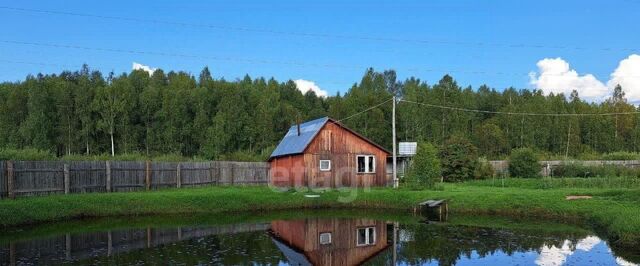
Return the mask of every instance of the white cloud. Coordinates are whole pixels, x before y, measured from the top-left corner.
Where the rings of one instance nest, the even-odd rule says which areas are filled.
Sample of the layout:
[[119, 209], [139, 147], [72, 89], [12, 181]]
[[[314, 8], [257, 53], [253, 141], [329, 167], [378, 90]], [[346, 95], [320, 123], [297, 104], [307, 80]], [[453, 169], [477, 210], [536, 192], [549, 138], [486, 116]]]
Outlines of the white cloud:
[[535, 262], [538, 265], [544, 266], [551, 265], [562, 265], [566, 261], [568, 256], [570, 256], [574, 253], [571, 249], [570, 245], [570, 241], [566, 240], [561, 247], [551, 246], [552, 247], [544, 246], [541, 250], [539, 255]]
[[636, 104], [640, 104], [640, 55], [634, 54], [621, 61], [615, 71], [611, 75], [609, 82], [607, 83], [609, 88], [615, 88], [616, 85], [621, 85], [626, 95], [627, 99], [631, 102]]
[[638, 264], [632, 263], [623, 259], [623, 258], [618, 257], [616, 258], [616, 262], [618, 265], [625, 266], [638, 266]]
[[[574, 251], [571, 247], [571, 242], [566, 239], [561, 247], [551, 246], [545, 246], [541, 249], [538, 257], [535, 262], [538, 265], [561, 265], [565, 263], [568, 257], [574, 254]], [[595, 236], [587, 236], [587, 237], [578, 241], [575, 247], [576, 250], [580, 250], [588, 252], [592, 250], [598, 244], [602, 243], [601, 239]]]
[[583, 75], [579, 75], [575, 70], [571, 69], [569, 63], [561, 58], [546, 58], [536, 63], [540, 73], [530, 73], [530, 82], [536, 89], [540, 89], [546, 93], [552, 93], [556, 94], [563, 93], [568, 97], [574, 89], [579, 92], [580, 97], [589, 100], [601, 100], [608, 95], [609, 91], [605, 85], [590, 74]]
[[135, 62], [133, 62], [132, 67], [133, 70], [143, 70], [149, 73], [149, 75], [152, 75], [157, 69], [158, 68], [153, 68], [149, 66], [145, 65]]
[[620, 83], [630, 103], [640, 104], [640, 55], [634, 54], [620, 62], [618, 66], [611, 75], [609, 80], [606, 85], [591, 74], [580, 75], [578, 72], [570, 67], [569, 63], [561, 58], [546, 58], [537, 62], [538, 72], [530, 72], [530, 83], [534, 88], [539, 89], [547, 93], [564, 93], [567, 97], [574, 90], [578, 91], [581, 98], [591, 101], [599, 102], [605, 100], [612, 92], [614, 87]]
[[324, 90], [322, 90], [319, 86], [314, 83], [316, 82], [300, 79], [294, 80], [294, 81], [298, 89], [299, 90], [304, 94], [308, 91], [310, 90], [314, 92], [317, 96], [322, 97], [326, 97], [328, 96], [328, 92]]
[[576, 245], [576, 249], [588, 252], [594, 247], [602, 242], [603, 241], [599, 238], [595, 236], [589, 236], [579, 241]]

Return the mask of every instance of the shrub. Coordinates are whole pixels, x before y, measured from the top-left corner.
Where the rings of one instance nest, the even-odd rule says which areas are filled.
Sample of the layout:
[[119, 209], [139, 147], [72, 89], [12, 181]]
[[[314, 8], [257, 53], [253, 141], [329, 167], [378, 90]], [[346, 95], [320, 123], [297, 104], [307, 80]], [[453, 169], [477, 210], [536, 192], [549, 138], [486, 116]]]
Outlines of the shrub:
[[495, 175], [495, 171], [493, 167], [486, 158], [480, 158], [478, 161], [478, 165], [474, 174], [475, 179], [484, 179], [493, 177]]
[[237, 161], [256, 162], [264, 161], [268, 158], [266, 158], [262, 155], [253, 153], [248, 151], [236, 151], [231, 153], [230, 153], [219, 156], [218, 160], [231, 161]]
[[614, 153], [609, 153], [605, 154], [602, 156], [603, 160], [638, 160], [640, 159], [640, 155], [639, 153], [625, 152], [612, 152]]
[[619, 165], [586, 166], [582, 164], [578, 163], [568, 163], [555, 167], [553, 170], [553, 176], [556, 177], [640, 177], [640, 169], [627, 167]]
[[410, 169], [406, 177], [408, 186], [427, 188], [434, 188], [434, 185], [441, 179], [441, 167], [437, 149], [431, 144], [427, 142], [421, 142], [418, 147], [417, 152], [413, 159]]
[[584, 152], [579, 154], [577, 157], [578, 160], [597, 160], [601, 159], [601, 156], [595, 152], [591, 151], [587, 151], [589, 152]]
[[578, 163], [570, 162], [571, 163], [566, 163], [553, 168], [552, 173], [553, 177], [592, 177], [596, 174], [583, 165]]
[[446, 182], [456, 182], [474, 179], [478, 161], [478, 152], [476, 147], [468, 140], [462, 137], [454, 136], [445, 142], [440, 152], [440, 156], [442, 168], [442, 174]]
[[536, 155], [532, 149], [526, 148], [520, 148], [512, 151], [509, 161], [509, 171], [511, 176], [516, 177], [537, 177], [541, 169], [538, 159]]
[[41, 150], [35, 149], [0, 149], [0, 160], [7, 160], [30, 161], [34, 161], [53, 160], [55, 159], [55, 155], [48, 151]]

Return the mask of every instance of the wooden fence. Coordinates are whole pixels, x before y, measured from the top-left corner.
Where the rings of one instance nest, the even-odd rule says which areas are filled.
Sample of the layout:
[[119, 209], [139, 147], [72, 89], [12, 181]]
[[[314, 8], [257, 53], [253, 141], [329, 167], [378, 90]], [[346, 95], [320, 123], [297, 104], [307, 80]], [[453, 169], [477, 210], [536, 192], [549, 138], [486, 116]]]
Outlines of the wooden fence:
[[[612, 161], [601, 160], [581, 161], [561, 161], [558, 160], [554, 161], [540, 161], [540, 175], [544, 177], [550, 176], [555, 168], [562, 165], [569, 164], [579, 164], [585, 166], [593, 166], [614, 165], [623, 167], [634, 168], [640, 168], [640, 160]], [[501, 175], [508, 173], [508, 161], [490, 161], [490, 163], [495, 170], [496, 174]]]
[[56, 161], [0, 161], [0, 198], [14, 198], [18, 196], [36, 196], [40, 195], [99, 192], [120, 192], [150, 190], [173, 187], [188, 187], [214, 185], [265, 185], [269, 183], [269, 163], [257, 162], [160, 162], [91, 161], [74, 161], [70, 162]]

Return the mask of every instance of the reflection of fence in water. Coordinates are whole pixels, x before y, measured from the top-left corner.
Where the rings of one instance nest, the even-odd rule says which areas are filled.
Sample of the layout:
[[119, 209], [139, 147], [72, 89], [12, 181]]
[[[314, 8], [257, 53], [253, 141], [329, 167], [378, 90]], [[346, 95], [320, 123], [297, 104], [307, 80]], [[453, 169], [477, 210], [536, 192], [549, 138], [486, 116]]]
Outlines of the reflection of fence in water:
[[0, 265], [16, 265], [25, 258], [31, 260], [36, 257], [39, 264], [58, 264], [68, 261], [74, 261], [129, 252], [135, 250], [159, 246], [200, 237], [247, 232], [267, 231], [269, 224], [244, 224], [203, 228], [187, 228], [155, 229], [151, 228], [118, 230], [103, 232], [69, 234], [43, 239], [11, 242], [5, 245], [0, 246]]

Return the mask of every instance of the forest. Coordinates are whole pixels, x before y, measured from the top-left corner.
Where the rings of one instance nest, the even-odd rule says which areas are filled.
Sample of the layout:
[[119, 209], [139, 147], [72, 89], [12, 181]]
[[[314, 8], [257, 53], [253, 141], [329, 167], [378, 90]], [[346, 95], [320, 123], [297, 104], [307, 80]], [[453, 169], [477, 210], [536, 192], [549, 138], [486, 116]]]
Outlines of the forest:
[[[397, 123], [398, 141], [427, 141], [439, 146], [452, 135], [468, 138], [477, 146], [481, 155], [492, 159], [506, 157], [512, 148], [528, 147], [548, 156], [567, 155], [578, 158], [596, 157], [600, 154], [622, 151], [640, 152], [640, 114], [619, 114], [640, 111], [625, 100], [624, 89], [618, 86], [610, 98], [594, 104], [580, 99], [577, 92], [567, 95], [548, 95], [541, 91], [514, 88], [496, 89], [484, 85], [477, 88], [462, 87], [448, 74], [433, 85], [414, 77], [399, 81], [394, 70], [380, 71], [367, 69], [362, 78], [343, 93], [323, 98], [310, 91], [303, 95], [293, 81], [278, 81], [274, 79], [245, 77], [235, 80], [215, 79], [207, 66], [197, 76], [186, 72], [156, 70], [152, 75], [139, 69], [117, 75], [113, 73], [103, 74], [84, 65], [77, 71], [65, 71], [59, 74], [28, 75], [23, 81], [0, 83], [0, 149], [31, 149], [49, 152], [55, 156], [139, 154], [145, 156], [173, 155], [211, 160], [266, 160], [288, 128], [297, 122], [325, 116], [341, 120], [344, 124], [385, 147], [391, 147], [391, 96], [398, 95]], [[530, 116], [519, 113], [564, 114], [594, 114], [619, 113], [608, 115]], [[488, 111], [472, 112], [431, 106], [423, 104]], [[363, 111], [386, 101], [371, 110]]]

